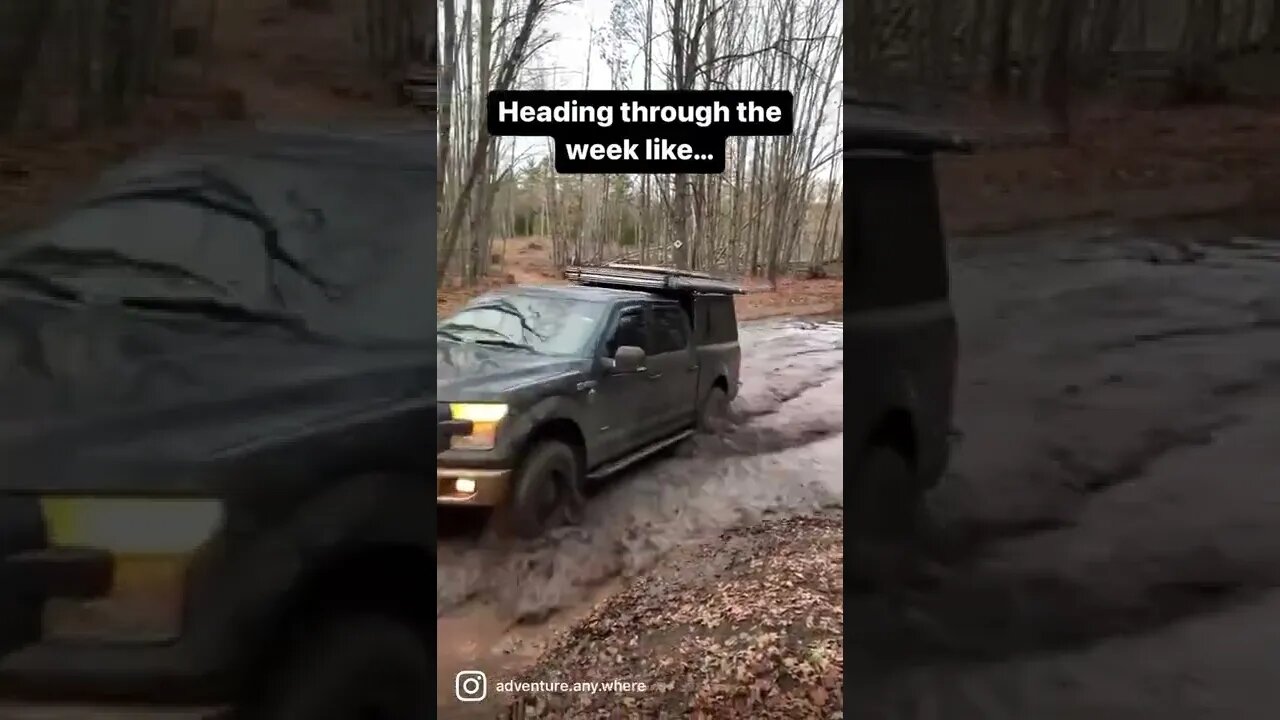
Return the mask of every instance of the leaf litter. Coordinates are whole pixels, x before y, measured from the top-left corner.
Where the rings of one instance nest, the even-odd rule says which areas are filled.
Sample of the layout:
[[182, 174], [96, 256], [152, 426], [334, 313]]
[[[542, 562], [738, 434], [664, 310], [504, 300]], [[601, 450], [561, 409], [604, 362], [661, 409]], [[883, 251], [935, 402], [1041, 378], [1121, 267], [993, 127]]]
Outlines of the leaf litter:
[[520, 680], [536, 682], [547, 678], [645, 683], [644, 692], [536, 693], [513, 696], [499, 716], [505, 718], [691, 718], [707, 720], [722, 718], [791, 719], [843, 717], [843, 580], [844, 554], [842, 513], [831, 511], [816, 515], [769, 519], [758, 524], [725, 531], [711, 542], [677, 549], [662, 560], [660, 570], [636, 578], [627, 589], [603, 602], [584, 620], [558, 637], [539, 662], [522, 674]]

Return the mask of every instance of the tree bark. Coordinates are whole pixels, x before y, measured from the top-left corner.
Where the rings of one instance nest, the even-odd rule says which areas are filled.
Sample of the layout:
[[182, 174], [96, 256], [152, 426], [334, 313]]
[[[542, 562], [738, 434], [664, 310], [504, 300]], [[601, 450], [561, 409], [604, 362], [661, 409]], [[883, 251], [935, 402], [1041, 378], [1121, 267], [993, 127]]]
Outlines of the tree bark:
[[[490, 139], [485, 123], [480, 123], [465, 179], [460, 190], [456, 205], [452, 209], [449, 220], [441, 237], [441, 253], [437, 270], [437, 280], [443, 280], [450, 260], [456, 249], [460, 231], [468, 210], [470, 198], [480, 173], [487, 167]], [[509, 53], [501, 66], [493, 87], [494, 91], [501, 91], [510, 87], [524, 59], [533, 29], [545, 6], [545, 0], [528, 0], [521, 25]]]
[[1010, 60], [1014, 11], [1014, 0], [996, 0], [992, 16], [993, 22], [990, 62], [988, 69], [988, 88], [992, 94], [998, 97], [1007, 97], [1010, 91]]
[[1050, 0], [1046, 29], [1045, 58], [1041, 84], [1045, 108], [1053, 124], [1053, 139], [1060, 144], [1067, 144], [1070, 140], [1070, 100], [1072, 80], [1071, 66], [1073, 31], [1075, 27], [1073, 10], [1076, 6], [1076, 0]]
[[37, 2], [11, 2], [0, 4], [0, 133], [13, 130], [22, 110], [30, 72], [40, 54], [48, 27], [54, 14], [54, 3], [49, 0], [41, 0]]

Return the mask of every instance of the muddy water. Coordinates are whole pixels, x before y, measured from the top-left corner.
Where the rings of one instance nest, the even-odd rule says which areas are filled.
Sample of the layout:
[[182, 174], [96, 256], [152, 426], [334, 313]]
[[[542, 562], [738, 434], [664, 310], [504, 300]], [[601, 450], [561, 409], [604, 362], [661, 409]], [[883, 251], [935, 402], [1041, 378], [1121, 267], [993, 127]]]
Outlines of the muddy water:
[[[467, 530], [480, 518], [443, 517], [450, 536], [441, 538], [437, 573], [438, 649], [441, 698], [451, 699], [454, 673], [468, 667], [485, 668], [498, 677], [538, 653], [550, 632], [572, 620], [594, 599], [612, 591], [619, 579], [644, 570], [669, 548], [768, 513], [803, 511], [841, 503], [842, 458], [843, 336], [839, 319], [769, 321], [743, 325], [741, 339], [743, 347], [742, 388], [732, 407], [734, 422], [723, 437], [696, 439], [670, 456], [646, 464], [615, 479], [591, 497], [583, 523], [532, 543], [496, 544]], [[529, 625], [558, 610], [550, 624]]]
[[852, 716], [875, 718], [1263, 718], [1280, 698], [1280, 665], [1275, 658], [1280, 617], [1280, 482], [1280, 242], [1218, 221], [1167, 227], [1057, 230], [1046, 237], [959, 243], [955, 276], [965, 355], [956, 418], [964, 437], [947, 478], [931, 499], [940, 528], [891, 573], [865, 566], [864, 591], [852, 597], [846, 627]]

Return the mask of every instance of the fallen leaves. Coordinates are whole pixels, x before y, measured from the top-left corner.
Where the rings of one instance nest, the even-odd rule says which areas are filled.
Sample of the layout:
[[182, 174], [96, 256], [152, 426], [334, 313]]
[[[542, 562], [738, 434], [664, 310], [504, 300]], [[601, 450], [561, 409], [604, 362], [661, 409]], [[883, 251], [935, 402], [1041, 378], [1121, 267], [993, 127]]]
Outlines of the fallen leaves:
[[841, 518], [824, 516], [775, 520], [722, 534], [717, 542], [675, 551], [655, 570], [606, 602], [564, 636], [524, 676], [531, 680], [550, 677], [602, 681], [615, 678], [648, 683], [645, 693], [526, 697], [513, 701], [524, 708], [516, 717], [596, 718], [623, 717], [760, 718], [841, 718], [843, 703], [843, 543]]

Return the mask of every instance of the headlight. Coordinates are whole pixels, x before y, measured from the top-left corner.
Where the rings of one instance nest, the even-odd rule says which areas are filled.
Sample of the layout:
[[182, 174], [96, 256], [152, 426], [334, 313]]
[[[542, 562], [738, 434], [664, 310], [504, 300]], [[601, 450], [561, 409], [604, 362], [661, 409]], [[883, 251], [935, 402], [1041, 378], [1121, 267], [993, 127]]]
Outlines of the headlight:
[[180, 633], [187, 569], [194, 554], [216, 534], [223, 524], [223, 506], [219, 501], [204, 499], [164, 499], [61, 497], [43, 499], [41, 503], [50, 544], [59, 547], [84, 547], [109, 551], [115, 559], [111, 591], [105, 597], [88, 600], [53, 598], [45, 604], [44, 631], [46, 639], [130, 642], [153, 642], [171, 640]]
[[457, 449], [490, 450], [495, 447], [498, 426], [508, 413], [508, 406], [504, 404], [474, 403], [452, 403], [450, 407], [452, 418], [471, 421], [473, 425], [471, 434], [464, 436], [456, 436], [451, 439], [450, 447]]

